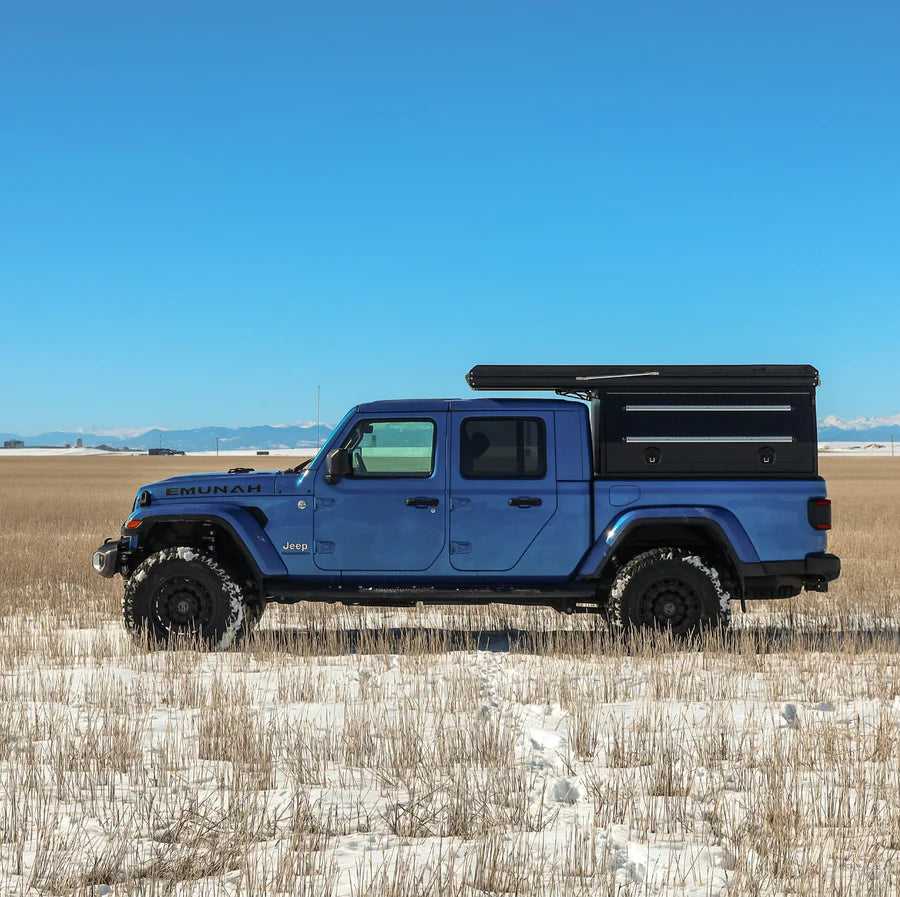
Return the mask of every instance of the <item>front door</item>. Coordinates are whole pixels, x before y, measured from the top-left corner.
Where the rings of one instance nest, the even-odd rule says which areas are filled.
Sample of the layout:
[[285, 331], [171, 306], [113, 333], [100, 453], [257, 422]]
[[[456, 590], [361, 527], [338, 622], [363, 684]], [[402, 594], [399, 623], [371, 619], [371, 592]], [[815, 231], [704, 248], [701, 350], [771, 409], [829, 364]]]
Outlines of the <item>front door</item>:
[[424, 571], [439, 559], [445, 543], [446, 491], [446, 412], [420, 417], [391, 418], [377, 415], [358, 419], [341, 445], [351, 454], [352, 473], [331, 486], [324, 482], [324, 466], [319, 470], [315, 487], [314, 556], [316, 566], [323, 570], [390, 572]]
[[452, 443], [450, 537], [450, 562], [455, 569], [463, 571], [507, 571], [513, 569], [557, 510], [557, 493], [554, 446], [554, 418], [552, 413], [478, 415], [455, 411], [451, 415]]

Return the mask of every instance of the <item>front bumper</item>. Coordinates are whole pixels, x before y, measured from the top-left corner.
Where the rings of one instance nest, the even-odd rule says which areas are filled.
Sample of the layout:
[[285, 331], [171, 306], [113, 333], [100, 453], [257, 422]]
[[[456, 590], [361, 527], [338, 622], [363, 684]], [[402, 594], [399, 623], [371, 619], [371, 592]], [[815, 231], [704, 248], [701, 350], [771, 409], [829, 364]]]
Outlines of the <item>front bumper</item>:
[[119, 552], [119, 542], [114, 540], [107, 539], [93, 554], [92, 559], [92, 565], [95, 571], [101, 576], [107, 578], [113, 577], [119, 570], [120, 565]]

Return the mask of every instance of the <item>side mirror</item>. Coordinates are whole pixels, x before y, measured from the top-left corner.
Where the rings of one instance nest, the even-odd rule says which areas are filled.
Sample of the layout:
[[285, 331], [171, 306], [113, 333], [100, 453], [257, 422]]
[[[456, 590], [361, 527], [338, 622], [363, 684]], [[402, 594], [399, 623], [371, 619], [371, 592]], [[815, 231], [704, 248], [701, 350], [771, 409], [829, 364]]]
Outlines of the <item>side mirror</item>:
[[326, 460], [326, 473], [324, 479], [329, 485], [335, 485], [342, 477], [349, 476], [352, 472], [352, 467], [349, 452], [344, 448], [338, 448], [329, 453]]

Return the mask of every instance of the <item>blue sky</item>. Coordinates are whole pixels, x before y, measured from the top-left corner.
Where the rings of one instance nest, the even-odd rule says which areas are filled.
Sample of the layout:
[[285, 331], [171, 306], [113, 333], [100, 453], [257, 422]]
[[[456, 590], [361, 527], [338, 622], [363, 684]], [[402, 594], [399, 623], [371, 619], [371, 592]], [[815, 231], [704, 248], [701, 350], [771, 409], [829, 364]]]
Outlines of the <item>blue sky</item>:
[[404, 396], [465, 395], [464, 373], [475, 363], [813, 363], [822, 371], [819, 414], [879, 415], [899, 413], [900, 205], [900, 24], [894, 4], [790, 3], [226, 3], [35, 3], [5, 6], [0, 19], [0, 304], [0, 430], [29, 434], [50, 428], [230, 425], [291, 422], [315, 417], [317, 383], [322, 385], [322, 420], [334, 423], [355, 401]]

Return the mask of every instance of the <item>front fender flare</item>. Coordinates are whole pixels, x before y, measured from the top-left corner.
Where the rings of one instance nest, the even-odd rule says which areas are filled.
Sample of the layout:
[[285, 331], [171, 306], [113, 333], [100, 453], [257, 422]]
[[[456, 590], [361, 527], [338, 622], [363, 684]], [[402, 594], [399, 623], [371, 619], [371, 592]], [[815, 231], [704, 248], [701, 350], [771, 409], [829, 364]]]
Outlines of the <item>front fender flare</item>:
[[[129, 516], [129, 520], [139, 519], [155, 525], [170, 522], [207, 522], [220, 526], [230, 534], [257, 576], [283, 576], [287, 574], [287, 570], [279, 554], [259, 522], [247, 509], [237, 505], [217, 504], [213, 509], [210, 504], [184, 503], [175, 508], [157, 505], [138, 509]], [[140, 527], [137, 532], [123, 529], [123, 534], [140, 539]]]
[[701, 529], [712, 535], [728, 555], [737, 569], [744, 563], [760, 562], [754, 545], [733, 512], [718, 508], [668, 506], [664, 507], [631, 509], [624, 512], [614, 519], [596, 541], [583, 560], [577, 574], [578, 578], [596, 578], [600, 576], [616, 550], [636, 529], [669, 524]]

